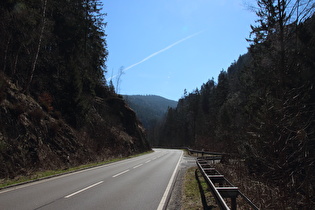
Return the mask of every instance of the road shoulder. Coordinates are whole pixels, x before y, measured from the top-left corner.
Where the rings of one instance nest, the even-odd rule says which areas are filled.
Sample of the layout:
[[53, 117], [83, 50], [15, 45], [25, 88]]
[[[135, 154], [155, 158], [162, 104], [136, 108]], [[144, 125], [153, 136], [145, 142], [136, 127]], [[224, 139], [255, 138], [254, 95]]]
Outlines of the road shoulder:
[[185, 154], [183, 157], [179, 167], [178, 172], [174, 185], [168, 204], [166, 209], [169, 210], [177, 210], [182, 208], [182, 194], [184, 185], [185, 175], [188, 169], [192, 167], [196, 166], [196, 158], [194, 157], [189, 156]]

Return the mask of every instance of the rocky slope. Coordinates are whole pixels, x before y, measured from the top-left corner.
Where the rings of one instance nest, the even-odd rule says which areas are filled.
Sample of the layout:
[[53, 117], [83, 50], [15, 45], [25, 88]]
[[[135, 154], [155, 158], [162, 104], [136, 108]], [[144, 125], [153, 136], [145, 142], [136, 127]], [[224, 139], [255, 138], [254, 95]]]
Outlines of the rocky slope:
[[89, 120], [87, 124], [78, 131], [69, 126], [57, 112], [52, 113], [48, 111], [49, 109], [27, 94], [22, 93], [21, 88], [11, 82], [1, 74], [0, 81], [0, 178], [13, 178], [19, 175], [27, 175], [37, 171], [51, 169], [60, 169], [87, 163], [108, 159], [108, 158], [125, 156], [150, 150], [150, 147], [144, 135], [144, 130], [136, 117], [134, 112], [126, 105], [123, 99], [114, 95], [103, 98], [95, 97], [93, 106], [89, 111]]

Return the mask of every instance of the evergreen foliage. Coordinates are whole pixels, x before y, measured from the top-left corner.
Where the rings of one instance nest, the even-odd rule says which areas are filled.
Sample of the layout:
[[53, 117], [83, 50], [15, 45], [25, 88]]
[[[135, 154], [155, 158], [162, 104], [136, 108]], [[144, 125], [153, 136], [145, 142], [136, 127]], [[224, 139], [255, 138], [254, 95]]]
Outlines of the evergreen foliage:
[[225, 71], [221, 71], [216, 84], [213, 79], [202, 85], [200, 89], [183, 97], [179, 102], [177, 107], [169, 110], [167, 116], [156, 128], [156, 140], [159, 146], [185, 146], [220, 152], [225, 152], [244, 159], [250, 172], [275, 184], [282, 186], [286, 193], [299, 194], [299, 204], [295, 204], [297, 208], [314, 205], [315, 201], [312, 197], [315, 192], [314, 178], [315, 150], [315, 54], [315, 15], [311, 16], [315, 4], [311, 1], [258, 0], [258, 25], [252, 26], [251, 45], [247, 54], [243, 55]]
[[124, 98], [125, 99], [127, 104], [134, 110], [142, 124], [146, 130], [147, 137], [149, 142], [153, 145], [157, 143], [154, 142], [154, 129], [158, 121], [160, 121], [165, 115], [169, 108], [175, 108], [178, 102], [171, 100], [159, 96], [153, 95], [125, 95]]
[[101, 0], [68, 0], [64, 1], [50, 0], [0, 0], [0, 135], [1, 139], [0, 152], [0, 168], [5, 169], [0, 171], [0, 178], [13, 178], [20, 175], [31, 174], [36, 170], [56, 169], [94, 162], [110, 158], [126, 156], [151, 149], [145, 137], [144, 131], [135, 114], [115, 92], [113, 88], [107, 86], [104, 76], [106, 67], [105, 63], [107, 56], [104, 16], [101, 12]]
[[173, 107], [172, 108], [176, 107], [177, 103], [176, 101], [170, 100], [159, 96], [153, 95], [124, 95], [124, 98], [128, 104], [136, 113], [142, 123], [146, 129], [150, 129], [154, 127], [155, 123], [163, 117], [167, 111], [169, 107]]
[[38, 0], [27, 1], [17, 0], [14, 1], [4, 0], [0, 2], [0, 70], [8, 76], [16, 83], [23, 87], [25, 92], [29, 92], [34, 98], [38, 98], [42, 93], [48, 92], [53, 97], [53, 106], [55, 110], [59, 110], [71, 125], [80, 127], [84, 122], [88, 111], [92, 103], [91, 99], [97, 94], [102, 94], [95, 90], [100, 90], [104, 87], [106, 82], [104, 77], [105, 65], [107, 54], [104, 29], [105, 25], [101, 8], [101, 4], [99, 0], [78, 0], [72, 1]]

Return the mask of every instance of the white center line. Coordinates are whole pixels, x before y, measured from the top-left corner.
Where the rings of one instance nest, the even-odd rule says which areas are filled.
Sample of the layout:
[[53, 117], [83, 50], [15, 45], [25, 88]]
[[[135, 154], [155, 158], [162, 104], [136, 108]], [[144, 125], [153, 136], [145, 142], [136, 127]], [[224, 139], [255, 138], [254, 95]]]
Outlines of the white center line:
[[150, 160], [149, 160], [144, 163], [148, 163], [152, 161]]
[[99, 181], [101, 182], [96, 183], [85, 188], [71, 194], [64, 197], [65, 198], [69, 198], [77, 194], [89, 189], [102, 183], [103, 183], [103, 181]]
[[144, 164], [140, 164], [138, 165], [133, 167], [133, 169], [137, 168], [143, 165]]
[[114, 178], [128, 172], [129, 170], [130, 169], [126, 170], [117, 174], [111, 177], [115, 177]]

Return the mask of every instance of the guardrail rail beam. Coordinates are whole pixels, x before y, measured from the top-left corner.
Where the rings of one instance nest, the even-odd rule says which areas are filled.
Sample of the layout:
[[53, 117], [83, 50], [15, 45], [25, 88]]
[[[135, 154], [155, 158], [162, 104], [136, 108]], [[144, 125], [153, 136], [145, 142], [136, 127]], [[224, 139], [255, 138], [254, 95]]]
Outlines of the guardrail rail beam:
[[[236, 210], [237, 208], [237, 204], [236, 200], [239, 195], [254, 209], [256, 210], [260, 209], [254, 205], [246, 196], [239, 191], [238, 187], [233, 186], [226, 178], [211, 166], [210, 166], [206, 160], [201, 158], [197, 158], [197, 161], [196, 161], [198, 168], [206, 181], [220, 209], [226, 210], [230, 209], [226, 203], [224, 199], [224, 198], [228, 198], [231, 199], [231, 208], [232, 210]], [[217, 184], [220, 186], [215, 186], [215, 184]]]

